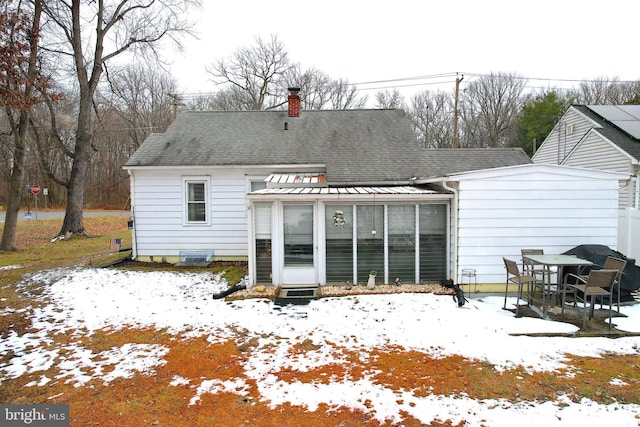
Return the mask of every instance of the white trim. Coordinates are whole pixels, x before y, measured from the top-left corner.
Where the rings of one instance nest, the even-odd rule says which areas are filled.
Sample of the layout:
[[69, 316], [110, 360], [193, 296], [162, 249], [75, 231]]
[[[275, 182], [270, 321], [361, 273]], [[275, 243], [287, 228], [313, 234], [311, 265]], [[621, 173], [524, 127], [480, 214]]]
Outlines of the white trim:
[[563, 164], [567, 162], [578, 149], [584, 144], [592, 133], [596, 135], [603, 143], [608, 144], [612, 148], [620, 153], [624, 157], [630, 160], [631, 165], [639, 162], [628, 152], [623, 149], [618, 145], [605, 136], [600, 132], [600, 128], [595, 128], [593, 127], [588, 130], [574, 146], [566, 155], [563, 160]]
[[[210, 190], [211, 186], [210, 182], [211, 178], [210, 176], [181, 176], [182, 183], [183, 201], [183, 226], [211, 226], [211, 197]], [[205, 221], [189, 221], [188, 216], [188, 185], [191, 183], [203, 183], [204, 187]]]
[[254, 182], [261, 182], [265, 183], [266, 175], [245, 175], [245, 192], [248, 194], [252, 192], [251, 184]]
[[264, 169], [272, 171], [273, 169], [297, 171], [307, 168], [325, 168], [327, 164], [297, 164], [293, 165], [289, 164], [276, 164], [266, 165], [244, 164], [239, 164], [237, 165], [181, 165], [131, 166], [123, 166], [123, 170], [143, 170], [147, 171], [156, 170], [168, 170], [203, 169], [220, 169], [224, 170], [235, 169]]
[[[519, 165], [465, 172], [450, 175], [444, 179], [451, 181], [471, 180], [472, 179], [520, 175], [524, 172], [543, 172], [557, 174], [559, 175], [584, 177], [596, 180], [605, 179], [612, 179], [625, 180], [629, 178], [629, 174], [569, 166], [537, 163], [530, 163], [532, 164]], [[442, 177], [428, 181], [433, 182], [442, 182]]]
[[[569, 108], [579, 115], [581, 116], [587, 121], [592, 124], [591, 128], [602, 128], [602, 127], [598, 122], [587, 115], [574, 106], [573, 105], [569, 107]], [[560, 121], [561, 123], [568, 113], [568, 109], [564, 114]], [[595, 111], [591, 110], [588, 105], [584, 105], [584, 107], [589, 108], [589, 110], [595, 113]]]

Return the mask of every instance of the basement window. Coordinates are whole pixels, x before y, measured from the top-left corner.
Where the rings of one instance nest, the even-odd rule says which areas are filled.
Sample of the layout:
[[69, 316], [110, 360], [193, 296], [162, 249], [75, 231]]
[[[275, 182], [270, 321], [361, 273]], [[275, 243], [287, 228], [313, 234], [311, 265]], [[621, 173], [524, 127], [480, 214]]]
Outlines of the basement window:
[[181, 251], [179, 256], [180, 260], [178, 265], [183, 266], [205, 266], [212, 262], [214, 257], [214, 251], [213, 250], [209, 251]]

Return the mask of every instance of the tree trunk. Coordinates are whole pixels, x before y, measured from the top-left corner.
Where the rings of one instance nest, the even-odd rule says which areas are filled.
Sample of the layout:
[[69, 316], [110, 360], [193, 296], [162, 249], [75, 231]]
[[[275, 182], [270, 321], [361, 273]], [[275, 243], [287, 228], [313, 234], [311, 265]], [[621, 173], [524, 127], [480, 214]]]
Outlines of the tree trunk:
[[[75, 153], [70, 176], [67, 187], [67, 199], [65, 215], [59, 236], [65, 236], [69, 234], [76, 234], [87, 235], [84, 228], [83, 221], [84, 195], [84, 187], [86, 175], [90, 159], [91, 137], [89, 133], [78, 131], [78, 137], [76, 138]], [[83, 122], [81, 119], [77, 128], [80, 129]]]
[[2, 237], [0, 244], [0, 251], [17, 251], [18, 249], [15, 243], [17, 228], [17, 224], [19, 213], [19, 209], [21, 202], [22, 183], [24, 174], [24, 159], [25, 155], [24, 144], [19, 135], [15, 136], [15, 152], [13, 162], [13, 169], [10, 176], [9, 183], [9, 187], [5, 220]]
[[80, 0], [73, 0], [71, 4], [73, 27], [70, 40], [73, 48], [74, 59], [80, 94], [75, 143], [71, 172], [67, 185], [67, 202], [65, 216], [59, 236], [65, 237], [70, 234], [79, 234], [86, 235], [83, 224], [84, 190], [85, 180], [90, 159], [93, 135], [92, 129], [93, 99], [102, 71], [102, 65], [103, 39], [104, 35], [102, 18], [104, 10], [101, 2], [98, 11], [97, 36], [95, 41], [96, 45], [93, 60], [92, 73], [90, 78], [85, 67], [83, 53], [81, 31]]
[[63, 236], [70, 233], [75, 234], [85, 234], [83, 222], [84, 186], [84, 175], [85, 177], [88, 162], [76, 160], [73, 164], [69, 185], [67, 189], [67, 199], [65, 215], [59, 236]]
[[[14, 155], [12, 169], [9, 181], [9, 187], [6, 214], [2, 238], [0, 242], [0, 251], [18, 251], [15, 242], [24, 173], [25, 153], [29, 124], [31, 104], [27, 109], [21, 108], [17, 125], [13, 120], [11, 108], [7, 105], [7, 117], [9, 118], [14, 136]], [[23, 99], [30, 103], [33, 86], [37, 78], [38, 37], [32, 36], [38, 33], [40, 27], [41, 7], [41, 1], [35, 1], [31, 31], [30, 44], [27, 73], [27, 82], [24, 89]]]

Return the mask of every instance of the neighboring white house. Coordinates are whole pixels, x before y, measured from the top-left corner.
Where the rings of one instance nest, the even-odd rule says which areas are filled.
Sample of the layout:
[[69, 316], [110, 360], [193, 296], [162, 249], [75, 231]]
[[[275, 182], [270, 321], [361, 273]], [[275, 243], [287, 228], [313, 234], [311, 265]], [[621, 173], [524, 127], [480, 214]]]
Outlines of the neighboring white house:
[[[590, 242], [615, 244], [616, 230], [609, 227], [612, 203], [615, 208], [619, 175], [603, 173], [594, 178], [593, 173], [571, 168], [534, 165], [521, 149], [423, 149], [418, 146], [409, 121], [403, 110], [336, 110], [300, 111], [298, 93], [291, 91], [288, 111], [218, 111], [182, 113], [164, 134], [152, 134], [125, 164], [131, 178], [133, 257], [140, 261], [198, 263], [217, 261], [248, 261], [250, 283], [292, 284], [365, 282], [371, 270], [377, 271], [379, 284], [400, 278], [403, 283], [431, 283], [457, 276], [460, 268], [477, 268], [479, 283], [500, 283], [503, 279], [502, 255], [512, 256], [520, 247], [533, 246], [555, 251]], [[602, 231], [589, 240], [562, 225], [568, 223], [585, 230], [593, 226]], [[593, 209], [602, 211], [598, 227], [593, 217]], [[558, 200], [564, 192], [573, 203]], [[580, 215], [590, 209], [591, 215]]]
[[540, 163], [573, 166], [625, 174], [627, 178], [620, 181], [619, 193], [620, 227], [618, 249], [631, 258], [640, 259], [640, 214], [638, 210], [640, 201], [640, 105], [571, 105], [532, 157], [533, 163]]

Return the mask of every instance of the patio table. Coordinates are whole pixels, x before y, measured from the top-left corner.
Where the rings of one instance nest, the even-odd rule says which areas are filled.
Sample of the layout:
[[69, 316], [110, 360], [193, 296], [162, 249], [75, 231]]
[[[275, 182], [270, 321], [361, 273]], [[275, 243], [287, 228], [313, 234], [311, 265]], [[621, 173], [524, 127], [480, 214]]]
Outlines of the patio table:
[[563, 286], [563, 267], [576, 267], [579, 269], [593, 265], [591, 261], [570, 255], [560, 254], [538, 254], [536, 255], [528, 255], [524, 257], [533, 264], [542, 265], [547, 272], [543, 277], [542, 306], [542, 318], [548, 319], [548, 302], [546, 298], [546, 294], [551, 294], [552, 285], [551, 281], [551, 267], [557, 267], [557, 274], [558, 282], [554, 285], [558, 287]]

